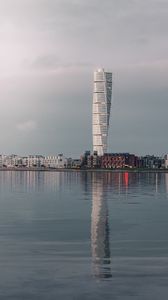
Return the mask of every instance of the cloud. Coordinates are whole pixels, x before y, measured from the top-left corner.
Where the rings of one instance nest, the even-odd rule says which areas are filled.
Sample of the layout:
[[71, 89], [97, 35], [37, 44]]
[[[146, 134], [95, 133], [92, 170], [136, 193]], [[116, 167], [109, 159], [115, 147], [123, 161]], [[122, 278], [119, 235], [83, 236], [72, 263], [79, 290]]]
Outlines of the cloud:
[[37, 126], [37, 123], [33, 120], [27, 120], [27, 121], [16, 124], [18, 125], [16, 126], [19, 131], [28, 132], [35, 130]]
[[[79, 155], [86, 149], [92, 149], [92, 113], [93, 69], [101, 66], [113, 70], [113, 92], [111, 126], [111, 131], [109, 135], [109, 151], [120, 152], [126, 150], [142, 153], [148, 151], [162, 152], [167, 151], [167, 142], [165, 138], [165, 130], [168, 126], [167, 116], [168, 104], [167, 98], [168, 92], [167, 82], [168, 74], [168, 1], [164, 0], [84, 0], [0, 0], [0, 40], [2, 41], [0, 49], [0, 81], [1, 85], [0, 94], [0, 119], [1, 151], [5, 152], [36, 153], [42, 152], [48, 154], [62, 152], [67, 155]], [[149, 139], [152, 133], [157, 134], [156, 138]], [[30, 133], [28, 139], [24, 133]]]
[[92, 64], [87, 61], [67, 61], [59, 58], [59, 59], [54, 55], [47, 54], [49, 55], [37, 56], [32, 62], [24, 61], [24, 66], [30, 69], [41, 71], [50, 71], [63, 70], [70, 69], [87, 68], [91, 66]]

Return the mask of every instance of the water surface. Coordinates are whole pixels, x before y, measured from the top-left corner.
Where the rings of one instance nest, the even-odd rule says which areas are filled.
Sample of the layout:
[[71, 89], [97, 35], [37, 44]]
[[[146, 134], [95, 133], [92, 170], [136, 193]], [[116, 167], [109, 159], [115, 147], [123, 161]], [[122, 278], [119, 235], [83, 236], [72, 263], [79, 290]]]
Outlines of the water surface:
[[154, 173], [131, 173], [85, 172], [17, 172], [4, 171], [0, 173], [0, 299], [28, 299], [32, 300], [63, 299], [97, 299], [144, 299], [153, 300], [158, 299], [167, 300], [168, 288], [168, 174]]

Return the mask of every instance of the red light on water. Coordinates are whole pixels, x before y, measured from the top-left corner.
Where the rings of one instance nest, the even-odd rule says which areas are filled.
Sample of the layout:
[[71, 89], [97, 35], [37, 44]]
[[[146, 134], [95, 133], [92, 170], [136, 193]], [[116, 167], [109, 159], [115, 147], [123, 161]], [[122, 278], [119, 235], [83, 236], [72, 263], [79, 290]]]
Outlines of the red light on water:
[[126, 187], [128, 187], [129, 179], [129, 174], [130, 173], [126, 172], [124, 174], [124, 182]]

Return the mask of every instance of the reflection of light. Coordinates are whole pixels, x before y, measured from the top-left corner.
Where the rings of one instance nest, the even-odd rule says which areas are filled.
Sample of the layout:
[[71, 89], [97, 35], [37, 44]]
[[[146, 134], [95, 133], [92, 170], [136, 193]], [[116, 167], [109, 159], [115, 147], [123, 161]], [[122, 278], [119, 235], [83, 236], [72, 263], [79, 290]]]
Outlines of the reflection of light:
[[107, 201], [104, 196], [103, 185], [103, 178], [94, 173], [92, 181], [92, 204], [91, 227], [91, 244], [92, 250], [93, 272], [95, 277], [102, 278], [107, 278], [111, 277], [111, 268], [110, 263], [111, 265], [110, 252], [109, 235], [108, 212]]
[[156, 194], [158, 191], [158, 173], [156, 173], [155, 182], [156, 186], [155, 184], [156, 188]]
[[129, 179], [129, 174], [130, 173], [126, 172], [124, 174], [124, 182], [126, 187], [128, 187]]
[[118, 191], [120, 195], [121, 189], [121, 173], [119, 173], [118, 180]]
[[168, 195], [168, 173], [165, 173], [165, 179], [166, 191]]
[[[0, 182], [0, 188], [2, 184], [3, 186], [8, 185], [8, 189], [10, 186], [10, 190], [15, 192], [19, 189], [26, 192], [30, 192], [35, 191], [40, 192], [44, 190], [45, 189], [55, 191], [62, 188], [62, 182], [66, 181], [67, 184], [67, 176], [66, 178], [67, 173], [55, 172], [51, 172], [29, 171], [6, 171], [1, 173]], [[68, 173], [68, 178], [72, 179], [70, 175]]]

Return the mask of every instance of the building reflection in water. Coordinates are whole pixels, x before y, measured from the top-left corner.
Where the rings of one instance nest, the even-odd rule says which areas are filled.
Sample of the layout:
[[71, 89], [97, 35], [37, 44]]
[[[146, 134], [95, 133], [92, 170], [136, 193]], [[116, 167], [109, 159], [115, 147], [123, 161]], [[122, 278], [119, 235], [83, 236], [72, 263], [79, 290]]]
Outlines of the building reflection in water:
[[168, 195], [168, 173], [165, 173], [165, 182], [166, 192]]
[[112, 277], [111, 270], [111, 264], [110, 247], [109, 236], [110, 234], [108, 218], [108, 205], [104, 190], [106, 185], [105, 184], [106, 174], [100, 175], [102, 174], [94, 173], [92, 175], [92, 203], [91, 226], [91, 243], [92, 257], [93, 275], [98, 278], [108, 278]]
[[158, 192], [158, 173], [156, 173], [155, 176], [155, 191], [157, 195]]

